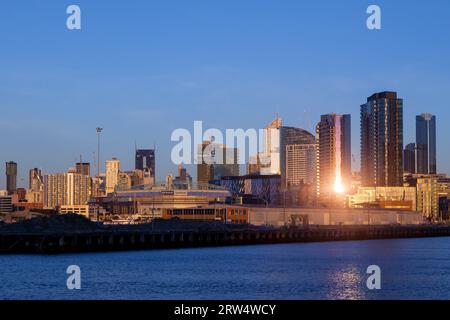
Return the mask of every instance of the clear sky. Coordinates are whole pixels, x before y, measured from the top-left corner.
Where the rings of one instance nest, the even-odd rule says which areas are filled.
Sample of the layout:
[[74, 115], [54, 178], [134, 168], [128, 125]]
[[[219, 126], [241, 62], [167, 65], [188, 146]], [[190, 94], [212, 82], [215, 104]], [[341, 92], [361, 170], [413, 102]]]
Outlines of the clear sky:
[[[134, 0], [72, 0], [1, 0], [0, 8], [0, 189], [5, 187], [4, 162], [11, 160], [19, 163], [19, 186], [26, 186], [28, 169], [40, 167], [47, 173], [67, 171], [82, 154], [85, 161], [92, 161], [96, 145], [96, 126], [104, 127], [102, 159], [118, 156], [124, 169], [134, 168], [134, 142], [141, 148], [157, 146], [157, 179], [161, 180], [177, 168], [170, 162], [171, 132], [177, 128], [192, 128], [194, 120], [203, 120], [205, 128], [262, 128], [279, 112], [285, 124], [311, 130], [323, 112], [351, 113], [352, 117], [353, 152], [357, 160], [354, 170], [359, 170], [359, 107], [374, 91], [395, 90], [404, 101], [404, 144], [415, 141], [415, 115], [424, 112], [436, 113], [438, 129], [438, 168], [440, 172], [450, 172], [450, 124], [450, 103], [447, 95], [450, 91], [450, 6], [449, 0], [413, 1], [380, 1], [348, 0], [344, 1], [254, 0]], [[378, 4], [382, 11], [382, 31], [371, 31], [366, 28], [366, 10], [369, 4]], [[66, 7], [78, 3], [82, 12], [82, 31], [69, 31], [66, 27]]]

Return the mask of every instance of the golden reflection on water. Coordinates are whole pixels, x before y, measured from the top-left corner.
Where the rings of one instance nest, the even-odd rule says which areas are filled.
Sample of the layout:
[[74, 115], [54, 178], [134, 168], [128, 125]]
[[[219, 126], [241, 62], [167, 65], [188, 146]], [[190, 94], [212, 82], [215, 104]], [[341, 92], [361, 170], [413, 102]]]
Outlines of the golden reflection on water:
[[365, 299], [365, 275], [364, 271], [354, 266], [349, 266], [341, 271], [337, 271], [331, 274], [329, 283], [332, 286], [329, 291], [328, 299], [335, 299], [356, 300]]

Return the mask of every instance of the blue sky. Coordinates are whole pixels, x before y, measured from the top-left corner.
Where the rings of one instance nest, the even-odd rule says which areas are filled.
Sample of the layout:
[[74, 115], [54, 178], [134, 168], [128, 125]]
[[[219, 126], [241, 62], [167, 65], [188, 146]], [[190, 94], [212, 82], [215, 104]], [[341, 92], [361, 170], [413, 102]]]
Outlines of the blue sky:
[[[438, 164], [440, 172], [450, 172], [449, 125], [450, 111], [447, 95], [450, 90], [450, 2], [445, 0], [420, 1], [363, 1], [233, 0], [123, 1], [5, 0], [0, 3], [0, 159], [1, 163], [0, 188], [5, 187], [4, 162], [11, 160], [19, 163], [20, 185], [26, 186], [28, 168], [39, 167], [46, 172], [65, 172], [82, 153], [84, 160], [92, 161], [96, 145], [95, 127], [104, 127], [102, 159], [118, 156], [124, 169], [133, 169], [134, 143], [141, 147], [157, 147], [157, 179], [161, 180], [177, 168], [170, 163], [171, 133], [176, 128], [192, 128], [194, 120], [202, 120], [206, 128], [262, 128], [279, 112], [286, 125], [298, 126], [311, 130], [323, 112], [351, 113], [352, 117], [353, 154], [359, 160], [359, 106], [375, 91], [394, 90], [404, 99], [405, 144], [415, 140], [415, 114], [430, 112], [438, 116]], [[380, 5], [382, 12], [382, 31], [371, 31], [366, 28], [366, 8], [371, 4]], [[66, 30], [66, 7], [78, 3], [82, 12], [82, 31]]]

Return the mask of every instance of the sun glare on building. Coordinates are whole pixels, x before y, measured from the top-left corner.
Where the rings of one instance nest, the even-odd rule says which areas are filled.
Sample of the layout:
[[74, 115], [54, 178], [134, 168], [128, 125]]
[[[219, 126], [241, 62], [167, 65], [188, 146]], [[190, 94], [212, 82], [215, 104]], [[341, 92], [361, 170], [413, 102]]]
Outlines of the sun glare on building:
[[343, 184], [340, 178], [337, 177], [335, 182], [334, 191], [337, 193], [341, 194], [345, 192], [345, 189]]

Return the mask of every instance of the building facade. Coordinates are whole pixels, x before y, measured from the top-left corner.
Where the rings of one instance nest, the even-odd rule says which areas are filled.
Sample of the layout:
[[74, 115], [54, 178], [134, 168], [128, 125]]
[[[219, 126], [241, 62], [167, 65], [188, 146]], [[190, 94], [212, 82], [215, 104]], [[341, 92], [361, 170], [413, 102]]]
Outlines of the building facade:
[[115, 191], [115, 189], [119, 184], [120, 162], [118, 159], [114, 158], [106, 161], [106, 186], [105, 190], [107, 194]]
[[34, 168], [29, 171], [29, 189], [35, 192], [38, 192], [43, 190], [43, 178], [41, 170], [37, 168]]
[[142, 170], [146, 179], [145, 184], [154, 184], [156, 179], [156, 162], [155, 149], [137, 149], [135, 155], [135, 170]]
[[346, 205], [347, 208], [372, 208], [391, 209], [412, 211], [416, 211], [417, 207], [417, 200], [416, 187], [360, 187], [356, 194], [350, 195], [347, 196]]
[[317, 196], [320, 203], [329, 203], [338, 194], [342, 194], [350, 189], [351, 185], [351, 119], [350, 115], [327, 114], [321, 116], [321, 120], [316, 128], [317, 150]]
[[439, 207], [438, 184], [438, 178], [435, 176], [423, 176], [418, 178], [417, 179], [417, 211], [421, 212], [423, 215], [429, 219], [439, 219]]
[[264, 130], [264, 151], [260, 153], [258, 158], [260, 174], [267, 175], [281, 175], [281, 144], [280, 146], [281, 133], [282, 119], [277, 116]]
[[67, 205], [84, 205], [89, 201], [91, 194], [91, 180], [89, 176], [73, 173], [59, 173], [55, 174], [44, 175], [44, 208], [55, 208]]
[[76, 173], [88, 176], [90, 176], [90, 163], [86, 162], [79, 162], [77, 163], [76, 164]]
[[415, 143], [411, 143], [407, 145], [406, 146], [403, 152], [404, 169], [404, 173], [413, 174], [417, 173], [416, 172], [416, 147]]
[[0, 214], [5, 214], [13, 212], [13, 200], [11, 196], [0, 196]]
[[417, 146], [416, 155], [417, 163], [416, 165], [418, 174], [437, 174], [436, 146], [436, 117], [428, 113], [425, 113], [420, 115], [416, 116], [416, 142]]
[[362, 182], [363, 186], [402, 186], [403, 182], [403, 100], [397, 98], [397, 92], [379, 92], [367, 98], [367, 102], [360, 107], [361, 114], [361, 168]]
[[316, 144], [288, 144], [286, 147], [286, 163], [285, 167], [286, 171], [286, 186], [296, 186], [302, 184], [307, 184], [311, 185], [315, 184], [316, 178]]
[[[316, 139], [314, 135], [303, 129], [293, 127], [281, 126], [280, 131], [280, 168], [279, 170], [281, 174], [282, 184], [285, 189], [289, 186], [288, 180], [288, 174], [291, 174], [291, 182], [298, 181], [295, 185], [299, 185], [301, 181], [306, 182], [304, 178], [308, 178], [311, 183], [315, 182], [313, 178], [304, 176], [300, 176], [300, 172], [310, 169], [315, 169], [315, 160], [312, 159], [315, 153], [314, 147], [316, 143]], [[297, 162], [293, 161], [293, 157], [297, 157], [298, 160], [302, 160], [304, 161]], [[291, 158], [288, 160], [288, 151]], [[288, 163], [292, 167], [288, 168]]]
[[6, 163], [6, 177], [7, 191], [9, 195], [13, 195], [17, 188], [17, 171], [18, 173], [17, 167], [17, 163], [11, 161]]
[[197, 182], [203, 184], [207, 184], [211, 181], [220, 179], [221, 177], [232, 176], [239, 176], [240, 173], [238, 148], [230, 148], [225, 145], [208, 141], [204, 141], [201, 145], [198, 146], [197, 153]]

